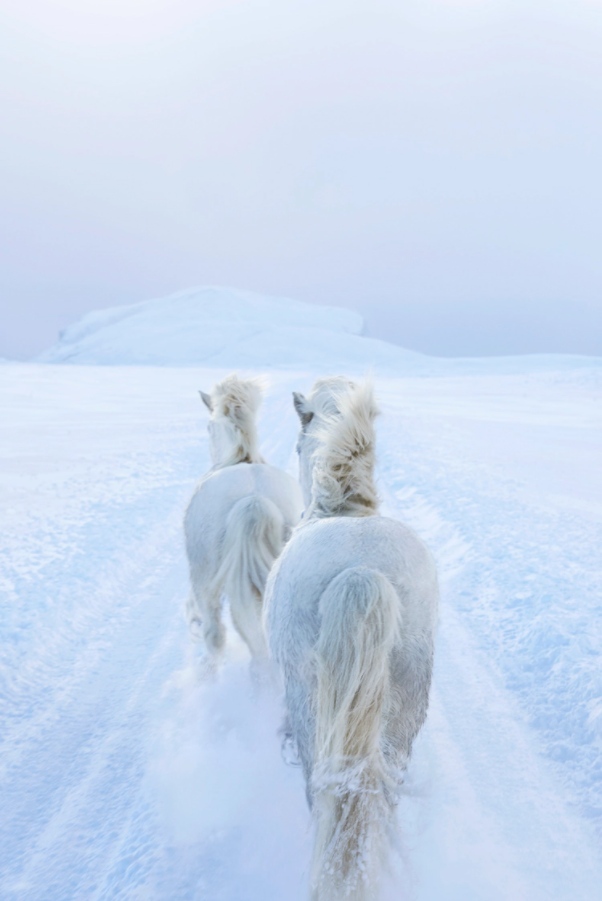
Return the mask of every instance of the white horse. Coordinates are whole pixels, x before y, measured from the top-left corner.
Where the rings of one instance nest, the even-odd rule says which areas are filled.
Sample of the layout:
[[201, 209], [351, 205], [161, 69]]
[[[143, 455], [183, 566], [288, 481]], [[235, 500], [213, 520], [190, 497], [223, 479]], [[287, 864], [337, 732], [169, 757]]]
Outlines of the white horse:
[[208, 429], [213, 467], [200, 481], [186, 511], [184, 526], [192, 592], [185, 608], [191, 632], [196, 638], [200, 626], [208, 653], [208, 667], [216, 667], [225, 643], [225, 632], [221, 617], [221, 599], [224, 594], [229, 598], [232, 621], [257, 663], [267, 660], [267, 649], [262, 620], [262, 601], [267, 575], [301, 515], [303, 503], [299, 485], [290, 475], [266, 463], [259, 451], [255, 418], [261, 399], [260, 384], [255, 380], [241, 380], [233, 374], [214, 386], [211, 395], [200, 392], [203, 401], [211, 413]]
[[283, 677], [289, 727], [305, 774], [308, 798], [316, 828], [311, 876], [312, 898], [318, 901], [374, 901], [392, 833], [399, 790], [415, 737], [426, 717], [431, 676], [438, 597], [437, 574], [432, 556], [420, 539], [405, 525], [378, 514], [378, 499], [373, 477], [375, 436], [373, 422], [378, 412], [370, 384], [358, 386], [340, 377], [317, 381], [308, 399], [295, 392], [294, 401], [302, 426], [298, 443], [301, 485], [307, 507], [303, 520], [272, 570], [266, 587], [265, 614], [270, 649]]

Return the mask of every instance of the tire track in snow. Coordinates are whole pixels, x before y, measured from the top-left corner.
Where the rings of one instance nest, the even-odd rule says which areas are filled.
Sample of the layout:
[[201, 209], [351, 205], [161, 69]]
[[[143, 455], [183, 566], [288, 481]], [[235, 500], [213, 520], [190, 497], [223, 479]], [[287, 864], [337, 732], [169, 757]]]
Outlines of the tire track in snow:
[[417, 781], [420, 804], [431, 808], [430, 822], [413, 823], [414, 835], [422, 835], [411, 863], [420, 877], [420, 898], [447, 899], [542, 899], [596, 899], [602, 871], [593, 834], [576, 814], [573, 801], [552, 765], [541, 757], [541, 740], [528, 721], [516, 695], [509, 691], [498, 666], [481, 640], [477, 641], [461, 600], [473, 580], [475, 568], [487, 566], [480, 530], [467, 537], [465, 485], [458, 485], [461, 517], [448, 518], [454, 503], [454, 494], [441, 492], [439, 475], [423, 446], [411, 447], [405, 423], [396, 422], [388, 421], [381, 455], [383, 513], [395, 516], [414, 528], [427, 542], [436, 556], [441, 580], [442, 598], [431, 705], [426, 725], [418, 741], [411, 769], [405, 815], [419, 817], [417, 804], [411, 799], [413, 781]]
[[[602, 718], [598, 704], [602, 689], [602, 572], [598, 550], [602, 542], [602, 525], [590, 517], [544, 505], [525, 491], [523, 486], [471, 456], [470, 428], [463, 427], [464, 446], [458, 442], [458, 436], [438, 420], [424, 421], [403, 408], [401, 388], [392, 396], [388, 396], [383, 445], [386, 449], [383, 461], [391, 493], [406, 492], [409, 485], [429, 500], [458, 536], [473, 545], [473, 557], [453, 595], [454, 606], [490, 659], [504, 685], [519, 702], [524, 715], [537, 732], [539, 744], [556, 771], [559, 782], [572, 792], [583, 813], [602, 834]], [[396, 512], [403, 520], [405, 507], [402, 502]]]
[[[62, 625], [46, 653], [15, 680], [8, 700], [3, 759], [4, 779], [0, 867], [4, 872], [3, 888], [20, 897], [25, 889], [29, 898], [63, 897], [67, 883], [80, 898], [90, 897], [86, 860], [92, 873], [95, 869], [94, 859], [103, 856], [99, 847], [110, 834], [106, 820], [126, 814], [132, 785], [138, 784], [144, 769], [144, 733], [148, 728], [148, 709], [137, 710], [135, 700], [152, 675], [156, 692], [178, 661], [185, 630], [181, 611], [187, 588], [181, 533], [182, 514], [189, 491], [182, 492], [182, 476], [175, 481], [149, 493], [142, 508], [149, 522], [145, 529], [136, 528], [141, 509], [112, 504], [105, 510], [94, 509], [96, 527], [111, 529], [116, 516], [125, 517], [117, 528], [117, 546], [126, 535], [130, 541], [104, 569], [100, 583], [88, 585], [88, 602], [83, 601], [78, 572], [62, 571], [65, 614], [74, 613]], [[165, 664], [165, 648], [154, 662], [154, 647], [164, 648], [166, 634], [168, 648], [179, 635], [178, 654]], [[173, 469], [191, 471], [190, 452], [174, 456]], [[86, 529], [78, 539], [93, 569], [95, 546], [86, 543]], [[94, 807], [101, 811], [95, 824], [90, 824]], [[120, 754], [110, 750], [113, 745], [125, 748]], [[175, 607], [173, 601], [173, 586], [178, 586]]]

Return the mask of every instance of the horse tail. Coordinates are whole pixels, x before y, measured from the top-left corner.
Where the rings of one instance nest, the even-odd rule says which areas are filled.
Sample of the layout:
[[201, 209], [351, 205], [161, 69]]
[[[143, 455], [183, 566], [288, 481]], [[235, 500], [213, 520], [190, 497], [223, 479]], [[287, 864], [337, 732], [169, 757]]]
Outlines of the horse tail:
[[381, 733], [389, 709], [390, 653], [400, 631], [399, 600], [391, 583], [379, 572], [363, 567], [345, 569], [329, 585], [320, 599], [321, 626], [316, 650], [317, 684], [315, 764], [312, 785], [316, 831], [312, 868], [313, 901], [372, 901], [376, 896], [379, 870], [386, 855], [391, 806], [387, 799], [389, 780], [381, 748]]
[[275, 560], [282, 550], [285, 530], [283, 515], [274, 503], [267, 498], [256, 495], [245, 497], [234, 504], [227, 518], [220, 565], [212, 584], [216, 591], [225, 593], [229, 597], [231, 614], [235, 627], [247, 644], [254, 658], [266, 658], [268, 652], [262, 621], [262, 604], [266, 581]]

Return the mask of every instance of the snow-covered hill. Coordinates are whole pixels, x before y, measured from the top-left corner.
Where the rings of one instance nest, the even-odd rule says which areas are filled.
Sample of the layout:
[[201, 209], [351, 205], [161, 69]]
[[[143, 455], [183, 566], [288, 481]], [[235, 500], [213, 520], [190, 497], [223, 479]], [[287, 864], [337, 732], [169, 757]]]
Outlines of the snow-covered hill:
[[364, 321], [360, 315], [345, 309], [310, 304], [222, 287], [205, 287], [186, 290], [167, 297], [131, 305], [92, 312], [62, 332], [58, 342], [38, 358], [42, 362], [62, 362], [106, 365], [133, 364], [187, 366], [193, 365], [294, 367], [323, 364], [330, 359], [368, 363], [376, 358], [395, 366], [415, 356], [381, 342], [360, 338]]
[[385, 375], [486, 374], [569, 370], [602, 366], [602, 359], [560, 355], [524, 355], [516, 357], [473, 359], [445, 359], [431, 357], [362, 335], [364, 322], [360, 315], [346, 309], [315, 305], [222, 287], [191, 288], [160, 299], [91, 312], [62, 331], [58, 342], [39, 356], [36, 362], [99, 365], [209, 366], [239, 369], [251, 368], [332, 372], [344, 370], [357, 374], [369, 370]]

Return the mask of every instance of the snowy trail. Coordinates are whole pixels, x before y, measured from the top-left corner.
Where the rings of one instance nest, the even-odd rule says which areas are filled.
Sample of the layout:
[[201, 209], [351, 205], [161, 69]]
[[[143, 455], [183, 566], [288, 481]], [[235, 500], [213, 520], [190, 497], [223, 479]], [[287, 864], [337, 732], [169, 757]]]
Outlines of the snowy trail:
[[[539, 451], [542, 441], [536, 415], [530, 450], [539, 462], [539, 485], [534, 489], [531, 471], [527, 482], [513, 459], [510, 473], [499, 464], [513, 458], [506, 447], [499, 448], [495, 427], [487, 456], [477, 434], [500, 418], [491, 394], [482, 409], [434, 381], [428, 383], [428, 425], [422, 403], [425, 383], [413, 398], [408, 386], [381, 387], [384, 413], [381, 438], [385, 508], [414, 527], [430, 545], [438, 560], [443, 596], [432, 701], [421, 749], [436, 762], [437, 777], [432, 781], [430, 852], [443, 845], [435, 859], [456, 863], [442, 875], [432, 857], [422, 860], [419, 896], [459, 898], [597, 898], [600, 870], [600, 731], [587, 715], [585, 699], [600, 697], [600, 540], [602, 536], [598, 486], [586, 477], [587, 505], [574, 496], [557, 495], [559, 473]], [[554, 399], [554, 425], [567, 439], [567, 426], [587, 425], [589, 431], [574, 436], [576, 443], [595, 436], [600, 449], [602, 433], [598, 403], [564, 406]], [[533, 379], [509, 380], [504, 389], [519, 396], [504, 414], [509, 423], [523, 422], [523, 471], [534, 415], [523, 398]], [[536, 380], [538, 417], [550, 419], [541, 397], [548, 379]], [[464, 406], [461, 419], [445, 427], [459, 405]], [[587, 510], [586, 518], [575, 517], [574, 508]], [[420, 755], [415, 755], [415, 770], [420, 770]]]
[[[7, 366], [0, 396], [3, 429], [2, 656], [0, 692], [0, 765], [3, 818], [0, 824], [0, 895], [12, 900], [149, 899], [176, 901], [296, 901], [303, 898], [310, 843], [300, 773], [282, 766], [275, 734], [279, 713], [271, 700], [251, 697], [241, 645], [232, 639], [229, 669], [216, 687], [198, 685], [181, 609], [188, 589], [180, 521], [195, 481], [207, 464], [202, 408], [194, 392], [219, 378], [218, 370], [114, 369]], [[381, 481], [385, 510], [413, 525], [434, 549], [442, 576], [443, 598], [431, 711], [413, 760], [401, 812], [404, 858], [392, 897], [426, 901], [477, 901], [598, 899], [602, 868], [597, 843], [601, 828], [600, 731], [600, 559], [602, 496], [595, 472], [569, 473], [556, 457], [530, 464], [544, 433], [600, 451], [599, 383], [550, 378], [459, 379], [388, 380], [378, 384], [384, 413], [379, 428]], [[274, 373], [260, 429], [269, 460], [293, 471], [296, 425], [289, 390], [308, 387], [310, 376]]]

